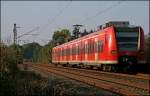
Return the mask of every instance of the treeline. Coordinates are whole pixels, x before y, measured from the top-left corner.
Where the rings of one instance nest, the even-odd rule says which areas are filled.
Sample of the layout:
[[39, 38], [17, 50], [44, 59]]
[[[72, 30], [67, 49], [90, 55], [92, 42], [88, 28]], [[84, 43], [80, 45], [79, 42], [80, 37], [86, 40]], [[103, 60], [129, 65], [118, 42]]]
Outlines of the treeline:
[[42, 46], [39, 44], [35, 42], [31, 43], [28, 43], [21, 46], [19, 45], [14, 44], [10, 45], [9, 46], [3, 43], [0, 44], [0, 71], [2, 75], [2, 72], [8, 72], [10, 71], [15, 72], [17, 69], [17, 64], [19, 64], [25, 62], [34, 62], [49, 63], [51, 62], [51, 58], [52, 48], [57, 45], [62, 44], [68, 41], [71, 35], [70, 34], [69, 30], [67, 29], [61, 29], [63, 30], [55, 31], [52, 37], [52, 41], [51, 39], [46, 45]]
[[[18, 64], [23, 62], [23, 56], [25, 56], [28, 54], [24, 54], [23, 50], [24, 51], [28, 49], [24, 48], [22, 47], [24, 46], [14, 45], [8, 46], [3, 43], [0, 43], [0, 96], [47, 96], [47, 94], [53, 95], [53, 91], [52, 87], [54, 86], [50, 86], [49, 81], [49, 79], [41, 77], [41, 76], [32, 72], [22, 71], [17, 67], [17, 63]], [[30, 54], [29, 54], [30, 56], [32, 55]], [[28, 55], [27, 57], [29, 58]]]
[[23, 56], [22, 52], [23, 54], [22, 47], [18, 45], [14, 45], [8, 46], [3, 43], [1, 43], [0, 46], [0, 72], [2, 77], [2, 74], [6, 73], [10, 73], [11, 72], [12, 73], [17, 72], [18, 68], [17, 70], [17, 65], [18, 63], [22, 63], [23, 61]]
[[69, 40], [71, 37], [71, 35], [68, 29], [61, 29], [63, 30], [59, 30], [55, 31], [52, 37], [52, 40], [49, 41], [48, 44], [47, 44], [43, 46], [41, 46], [37, 43], [33, 42], [34, 43], [29, 43], [22, 46], [23, 48], [23, 55], [25, 63], [27, 61], [37, 62], [44, 63], [51, 63], [51, 60], [52, 56], [51, 58], [52, 49], [53, 47], [58, 45], [61, 44], [65, 43], [65, 42], [69, 41]]

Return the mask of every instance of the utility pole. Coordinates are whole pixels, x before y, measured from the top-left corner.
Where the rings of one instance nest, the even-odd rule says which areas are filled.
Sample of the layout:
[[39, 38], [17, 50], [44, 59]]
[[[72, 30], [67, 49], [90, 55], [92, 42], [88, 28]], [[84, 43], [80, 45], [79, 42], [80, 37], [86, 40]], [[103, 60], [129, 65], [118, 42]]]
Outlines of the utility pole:
[[14, 38], [14, 44], [18, 43], [16, 42], [17, 40], [17, 31], [16, 24], [14, 24], [14, 30], [13, 28]]
[[21, 28], [22, 27], [17, 27], [16, 24], [15, 22], [13, 30], [14, 36], [14, 43], [16, 46], [17, 42], [17, 28]]
[[79, 37], [80, 33], [79, 31], [80, 27], [84, 26], [82, 25], [77, 24], [73, 25], [74, 29], [73, 30], [73, 34], [75, 39]]

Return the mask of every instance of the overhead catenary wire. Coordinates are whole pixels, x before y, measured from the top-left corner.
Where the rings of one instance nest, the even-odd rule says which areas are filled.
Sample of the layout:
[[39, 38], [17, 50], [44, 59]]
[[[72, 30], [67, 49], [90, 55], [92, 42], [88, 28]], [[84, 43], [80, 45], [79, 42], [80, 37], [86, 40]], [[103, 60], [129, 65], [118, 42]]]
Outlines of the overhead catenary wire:
[[80, 24], [82, 23], [82, 24], [86, 22], [88, 22], [92, 20], [96, 17], [109, 11], [116, 7], [122, 3], [122, 1], [119, 1], [115, 4], [114, 4], [103, 10], [99, 11], [94, 15], [84, 19]]
[[[41, 32], [41, 31], [44, 32], [44, 30], [48, 27], [50, 27], [52, 23], [53, 24], [57, 19], [64, 12], [65, 9], [69, 7], [72, 1], [70, 1], [65, 7], [59, 10], [58, 14], [56, 14], [56, 16], [54, 16], [52, 20], [47, 20], [47, 21], [50, 21], [49, 22], [41, 27], [36, 28], [36, 30], [37, 32], [34, 32], [34, 33], [37, 33], [38, 35], [41, 35], [39, 32]], [[22, 37], [23, 36], [29, 33], [26, 33], [20, 36], [18, 38]], [[33, 29], [34, 31], [36, 31]], [[31, 30], [32, 31], [32, 30]], [[30, 32], [29, 32], [30, 33]]]
[[[72, 1], [71, 1], [67, 4], [66, 5], [66, 6], [60, 9], [58, 13], [59, 14], [55, 14], [57, 15], [55, 16], [50, 20], [46, 20], [49, 22], [38, 29], [40, 31], [38, 31], [40, 37], [41, 33], [39, 33], [39, 32], [43, 31], [41, 32], [43, 33], [46, 28], [51, 26], [51, 24], [55, 23], [58, 17], [62, 16], [61, 15], [64, 11], [66, 9], [70, 6]], [[89, 22], [95, 18], [96, 17], [109, 11], [121, 4], [122, 1], [118, 1], [117, 3], [112, 5], [105, 9], [97, 12], [96, 14], [91, 16], [84, 19], [80, 24], [84, 24], [83, 23], [87, 24], [87, 22]]]
[[57, 12], [59, 13], [55, 15], [57, 16], [54, 16], [52, 20], [48, 20], [49, 22], [42, 27], [41, 27], [40, 31], [41, 29], [42, 31], [46, 29], [48, 27], [52, 25], [50, 24], [52, 24], [56, 21], [59, 16], [61, 16], [61, 15], [64, 11], [64, 10], [70, 6], [72, 1], [71, 1], [63, 8], [59, 10], [61, 11]]
[[[17, 38], [20, 38], [23, 37], [24, 35], [33, 35], [33, 34], [29, 34], [39, 29], [40, 27], [37, 27], [31, 30], [31, 31], [29, 31], [17, 37]], [[35, 35], [35, 34], [34, 35]]]

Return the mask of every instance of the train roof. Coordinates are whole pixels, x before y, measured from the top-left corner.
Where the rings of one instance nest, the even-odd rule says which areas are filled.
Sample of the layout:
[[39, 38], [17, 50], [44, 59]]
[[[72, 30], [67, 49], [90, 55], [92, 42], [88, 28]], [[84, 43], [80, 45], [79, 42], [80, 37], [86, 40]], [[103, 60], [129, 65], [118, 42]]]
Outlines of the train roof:
[[[96, 35], [102, 31], [104, 30], [108, 30], [106, 29], [111, 27], [118, 28], [134, 28], [132, 29], [136, 28], [137, 30], [137, 27], [141, 27], [139, 26], [130, 25], [128, 21], [118, 22], [120, 21], [111, 21], [107, 23], [103, 26], [104, 25], [99, 26], [99, 29], [98, 30], [94, 32], [79, 38], [73, 40], [60, 45], [54, 47], [52, 48], [57, 48], [63, 46], [67, 46], [67, 44], [70, 44], [76, 41], [80, 41], [81, 39], [88, 38], [92, 36]], [[120, 24], [120, 25], [119, 26], [119, 24]]]
[[[67, 44], [70, 44], [76, 41], [80, 41], [82, 39], [88, 38], [92, 36], [98, 35], [99, 32], [100, 34], [102, 30], [98, 30], [94, 32], [87, 35], [73, 40], [60, 45], [54, 47], [52, 48], [57, 48], [63, 46], [67, 46]], [[102, 29], [105, 30], [107, 29]], [[112, 27], [111, 25], [110, 27]]]

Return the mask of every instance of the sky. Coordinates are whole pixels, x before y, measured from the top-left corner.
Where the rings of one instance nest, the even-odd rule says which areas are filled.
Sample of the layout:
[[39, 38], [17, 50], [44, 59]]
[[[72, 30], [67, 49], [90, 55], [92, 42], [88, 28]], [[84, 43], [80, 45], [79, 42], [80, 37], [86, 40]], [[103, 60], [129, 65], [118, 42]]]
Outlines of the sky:
[[43, 45], [50, 41], [52, 37], [54, 31], [59, 30], [66, 28], [70, 30], [70, 31], [74, 30], [72, 25], [76, 24], [80, 24], [84, 25], [81, 29], [81, 31], [85, 29], [89, 30], [94, 29], [95, 29], [100, 25], [110, 21], [129, 21], [131, 25], [134, 25], [141, 26], [145, 32], [145, 34], [148, 34], [149, 30], [149, 1], [1, 1], [1, 36], [3, 41], [8, 43], [9, 44], [13, 43], [13, 27], [15, 22], [17, 26], [21, 28], [17, 28], [17, 35], [19, 36], [28, 32], [32, 31], [30, 34], [22, 36], [21, 38], [18, 38], [19, 44], [29, 43], [32, 42], [37, 42]]

